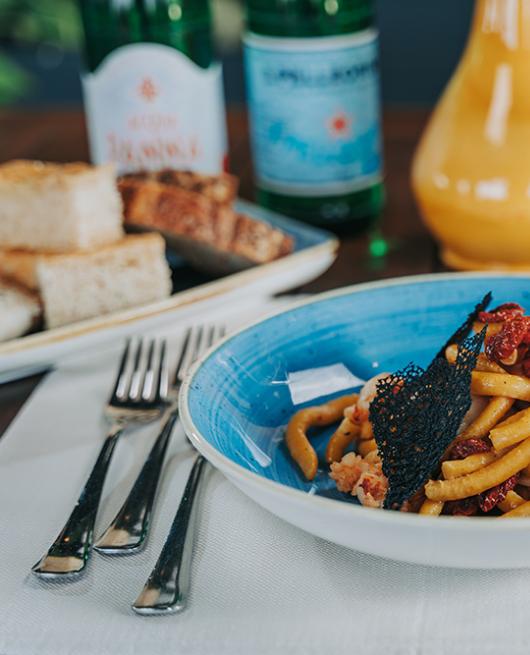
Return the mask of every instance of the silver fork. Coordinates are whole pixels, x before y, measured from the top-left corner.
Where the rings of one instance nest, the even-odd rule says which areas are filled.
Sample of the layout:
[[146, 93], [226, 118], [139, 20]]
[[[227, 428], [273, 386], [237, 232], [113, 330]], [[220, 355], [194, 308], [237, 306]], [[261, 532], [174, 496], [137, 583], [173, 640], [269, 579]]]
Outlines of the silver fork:
[[[138, 598], [131, 607], [136, 613], [146, 615], [166, 614], [181, 611], [186, 607], [190, 579], [193, 544], [193, 533], [192, 512], [201, 477], [206, 461], [199, 453], [190, 472], [180, 504], [159, 558]], [[188, 333], [188, 339], [196, 345], [187, 349], [191, 355], [177, 370], [174, 387], [176, 400], [180, 385], [189, 367], [205, 349], [214, 344], [224, 333], [224, 327], [211, 327], [208, 332], [200, 328], [193, 339], [193, 332]]]
[[222, 334], [222, 329], [212, 326], [208, 328], [200, 326], [191, 328], [186, 332], [179, 355], [173, 382], [168, 392], [169, 405], [162, 428], [127, 498], [108, 527], [97, 541], [94, 547], [98, 552], [108, 555], [130, 554], [139, 550], [144, 546], [148, 537], [154, 503], [169, 440], [178, 417], [178, 396], [181, 384], [191, 363]]
[[158, 342], [151, 340], [148, 345], [140, 338], [135, 345], [129, 339], [123, 352], [113, 390], [105, 410], [105, 416], [110, 425], [109, 430], [90, 475], [69, 518], [58, 536], [47, 552], [31, 570], [42, 578], [53, 578], [70, 579], [78, 576], [85, 568], [92, 546], [94, 527], [103, 487], [110, 462], [118, 439], [125, 430], [134, 424], [150, 422], [159, 417], [166, 401], [168, 382], [165, 340]]

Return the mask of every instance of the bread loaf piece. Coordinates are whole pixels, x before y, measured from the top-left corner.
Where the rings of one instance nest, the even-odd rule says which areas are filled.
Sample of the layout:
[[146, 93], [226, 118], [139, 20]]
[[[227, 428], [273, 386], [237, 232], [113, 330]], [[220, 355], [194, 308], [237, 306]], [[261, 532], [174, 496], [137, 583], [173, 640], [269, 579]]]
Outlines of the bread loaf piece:
[[41, 307], [37, 298], [33, 295], [28, 293], [5, 281], [0, 278], [0, 342], [19, 337], [25, 334], [35, 326], [39, 320], [41, 313]]
[[293, 248], [293, 241], [288, 235], [266, 223], [235, 212], [230, 206], [222, 205], [199, 193], [137, 176], [127, 176], [119, 180], [119, 188], [123, 198], [125, 224], [161, 231], [179, 253], [200, 268], [216, 272], [227, 272], [269, 262], [290, 253]]
[[[27, 283], [28, 287], [36, 289], [42, 298], [46, 327], [52, 328], [163, 299], [171, 293], [170, 271], [165, 258], [165, 242], [159, 234], [129, 235], [113, 245], [93, 251], [70, 254], [46, 254], [22, 252], [1, 253], [0, 261], [9, 261], [12, 279]], [[18, 270], [16, 264], [17, 257], [20, 262]], [[8, 272], [6, 267], [0, 269]]]
[[112, 165], [94, 166], [82, 163], [59, 164], [17, 160], [0, 165], [0, 248], [19, 248], [52, 252], [66, 252], [74, 250], [86, 250], [114, 242], [123, 237], [121, 199], [116, 187], [114, 169]]

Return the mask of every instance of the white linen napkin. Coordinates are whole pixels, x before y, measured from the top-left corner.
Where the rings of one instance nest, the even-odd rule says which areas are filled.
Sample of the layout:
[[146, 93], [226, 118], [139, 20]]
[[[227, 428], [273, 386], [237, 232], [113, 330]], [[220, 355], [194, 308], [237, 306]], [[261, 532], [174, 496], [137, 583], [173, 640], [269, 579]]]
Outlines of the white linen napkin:
[[[111, 558], [94, 554], [83, 579], [72, 583], [45, 583], [33, 577], [29, 569], [47, 549], [65, 520], [100, 447], [104, 429], [100, 413], [109, 391], [121, 345], [116, 348], [65, 362], [41, 384], [0, 442], [0, 655], [165, 655], [172, 652], [181, 655], [321, 655], [323, 651], [339, 655], [499, 655], [529, 655], [530, 570], [488, 572], [435, 569], [391, 562], [354, 552], [311, 536], [274, 517], [248, 499], [215, 471], [208, 473], [200, 500], [198, 527], [189, 610], [179, 616], [139, 617], [129, 610], [157, 558], [180, 498], [194, 455], [179, 426], [173, 436], [155, 514], [152, 535], [145, 550], [137, 555]], [[112, 519], [157, 433], [156, 423], [122, 438], [112, 464], [98, 523], [98, 532]], [[257, 314], [278, 306], [277, 301], [254, 309]], [[242, 318], [231, 317], [234, 325]]]

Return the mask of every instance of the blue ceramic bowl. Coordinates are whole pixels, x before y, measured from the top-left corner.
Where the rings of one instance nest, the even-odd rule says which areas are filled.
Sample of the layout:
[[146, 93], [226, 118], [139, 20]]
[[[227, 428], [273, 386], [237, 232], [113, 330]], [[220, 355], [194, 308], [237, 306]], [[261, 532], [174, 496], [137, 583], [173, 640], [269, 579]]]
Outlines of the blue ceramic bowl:
[[[307, 482], [289, 456], [283, 442], [285, 426], [295, 410], [359, 388], [360, 382], [379, 372], [393, 371], [411, 362], [425, 366], [488, 290], [493, 292], [493, 305], [515, 300], [530, 310], [530, 281], [529, 277], [479, 274], [450, 274], [393, 280], [357, 286], [319, 296], [257, 323], [226, 339], [197, 363], [185, 384], [181, 398], [181, 412], [187, 433], [201, 452], [247, 494], [275, 513], [309, 531], [339, 543], [373, 553], [409, 561], [456, 566], [503, 566], [492, 554], [494, 549], [481, 546], [482, 558], [466, 561], [460, 549], [458, 562], [451, 552], [435, 557], [428, 538], [421, 548], [416, 542], [413, 550], [408, 536], [395, 546], [359, 538], [357, 533], [375, 525], [384, 532], [388, 526], [414, 526], [413, 532], [425, 533], [426, 526], [436, 530], [441, 526], [455, 537], [453, 526], [475, 526], [461, 529], [468, 537], [472, 533], [483, 539], [485, 529], [500, 535], [527, 525], [526, 521], [501, 521], [506, 531], [498, 532], [499, 522], [493, 519], [458, 520], [450, 517], [433, 519], [360, 507], [349, 497], [334, 490], [324, 464], [315, 481]], [[518, 547], [509, 566], [521, 565], [522, 552]], [[327, 434], [315, 438], [316, 451], [322, 452]], [[337, 522], [349, 521], [349, 528], [339, 529]], [[526, 527], [527, 551], [530, 546], [530, 530]], [[525, 562], [530, 564], [530, 558], [524, 553]]]

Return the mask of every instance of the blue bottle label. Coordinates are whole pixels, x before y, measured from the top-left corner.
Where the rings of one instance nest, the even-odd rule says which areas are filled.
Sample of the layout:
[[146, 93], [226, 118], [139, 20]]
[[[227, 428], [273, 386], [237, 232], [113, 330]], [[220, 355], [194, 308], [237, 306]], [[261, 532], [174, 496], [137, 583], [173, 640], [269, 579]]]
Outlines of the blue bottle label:
[[377, 32], [371, 29], [352, 35], [310, 38], [277, 38], [248, 33], [244, 39], [246, 76], [255, 172], [259, 187], [285, 195], [324, 196], [349, 193], [374, 185], [381, 177], [381, 148]]

